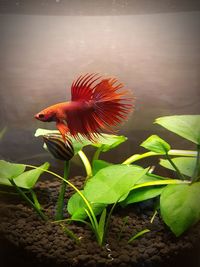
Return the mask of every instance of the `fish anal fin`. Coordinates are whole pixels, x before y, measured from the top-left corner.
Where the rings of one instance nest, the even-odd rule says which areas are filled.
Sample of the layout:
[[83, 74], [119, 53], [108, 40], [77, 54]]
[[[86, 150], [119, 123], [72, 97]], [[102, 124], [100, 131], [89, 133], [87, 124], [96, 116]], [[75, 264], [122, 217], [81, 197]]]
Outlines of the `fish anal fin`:
[[57, 121], [56, 126], [57, 128], [60, 132], [64, 141], [66, 142], [66, 136], [65, 135], [69, 132], [69, 128], [67, 126], [64, 122], [65, 121]]

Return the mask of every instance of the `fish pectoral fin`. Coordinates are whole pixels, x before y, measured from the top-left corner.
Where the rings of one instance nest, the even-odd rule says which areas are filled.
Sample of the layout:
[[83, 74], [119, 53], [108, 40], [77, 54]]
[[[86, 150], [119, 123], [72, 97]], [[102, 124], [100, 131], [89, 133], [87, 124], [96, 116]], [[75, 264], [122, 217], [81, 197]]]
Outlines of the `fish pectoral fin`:
[[66, 142], [66, 136], [65, 136], [69, 131], [69, 129], [66, 124], [62, 121], [57, 121], [56, 126], [57, 128], [60, 132], [64, 141]]

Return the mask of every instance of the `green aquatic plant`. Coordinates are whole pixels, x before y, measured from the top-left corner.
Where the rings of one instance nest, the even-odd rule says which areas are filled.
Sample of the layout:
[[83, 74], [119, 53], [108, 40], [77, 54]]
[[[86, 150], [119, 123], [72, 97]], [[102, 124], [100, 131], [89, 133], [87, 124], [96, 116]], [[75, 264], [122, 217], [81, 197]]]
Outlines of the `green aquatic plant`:
[[149, 229], [145, 229], [143, 230], [142, 230], [137, 233], [128, 240], [128, 243], [130, 243], [137, 239], [138, 238], [142, 236], [146, 233], [150, 232], [150, 230]]
[[165, 222], [175, 234], [176, 236], [180, 236], [183, 232], [196, 223], [200, 220], [200, 208], [199, 204], [200, 200], [200, 115], [186, 115], [184, 116], [170, 116], [159, 118], [155, 122], [169, 130], [188, 140], [192, 142], [196, 145], [196, 157], [189, 158], [181, 157], [175, 158], [171, 160], [174, 163], [170, 165], [165, 161], [161, 161], [160, 163], [163, 167], [168, 168], [176, 172], [177, 172], [177, 168], [181, 174], [192, 183], [188, 185], [167, 186], [162, 193], [160, 198], [160, 202], [161, 216]]
[[[42, 136], [44, 141], [44, 148], [50, 152], [54, 157], [54, 158], [65, 161], [64, 172], [64, 179], [66, 180], [69, 175], [69, 169], [70, 161], [74, 155], [78, 155], [80, 158], [85, 168], [86, 172], [86, 180], [90, 178], [98, 170], [99, 166], [96, 162], [97, 162], [97, 154], [100, 155], [100, 152], [106, 152], [114, 148], [128, 139], [123, 136], [110, 135], [106, 134], [102, 134], [98, 139], [96, 143], [94, 143], [86, 139], [82, 138], [79, 142], [75, 138], [71, 138], [65, 143], [61, 137], [58, 131], [47, 130], [43, 129], [37, 129], [35, 136], [37, 137]], [[63, 215], [64, 199], [66, 188], [66, 182], [62, 180], [59, 196], [58, 198], [55, 218], [57, 220], [63, 220]], [[93, 164], [90, 163], [87, 157], [83, 151], [83, 148], [89, 145], [95, 146], [96, 150], [92, 160]], [[102, 166], [105, 167], [105, 165]]]
[[64, 220], [64, 221], [68, 222], [75, 221], [83, 223], [89, 226], [93, 232], [99, 245], [101, 246], [105, 244], [106, 235], [108, 230], [111, 218], [111, 216], [115, 207], [117, 203], [113, 204], [112, 208], [110, 210], [108, 214], [106, 208], [104, 208], [100, 215], [99, 222], [96, 216], [92, 207], [88, 201], [88, 205], [85, 201], [86, 206], [90, 207], [90, 209], [85, 208], [84, 210], [89, 219], [89, 222], [83, 219], [74, 219], [72, 218]]
[[41, 206], [33, 189], [37, 181], [42, 173], [49, 168], [49, 163], [45, 163], [39, 167], [35, 167], [35, 168], [36, 169], [32, 170], [25, 171], [26, 167], [26, 165], [22, 164], [18, 164], [12, 163], [2, 160], [0, 160], [0, 185], [4, 186], [5, 187], [13, 187], [16, 191], [37, 213], [43, 220], [47, 220], [46, 216], [43, 212]]
[[[173, 149], [166, 141], [157, 135], [152, 135], [143, 142], [141, 146], [149, 151], [142, 154], [137, 154], [133, 155], [127, 159], [121, 164], [115, 164], [98, 159], [101, 152], [105, 152], [126, 141], [126, 137], [111, 136], [107, 135], [94, 144], [87, 140], [82, 140], [81, 144], [74, 140], [74, 145], [76, 149], [76, 153], [83, 153], [82, 160], [86, 170], [86, 172], [91, 179], [87, 180], [81, 192], [87, 200], [91, 207], [95, 216], [100, 215], [109, 204], [120, 203], [122, 207], [134, 203], [143, 201], [155, 197], [160, 196], [161, 212], [161, 216], [166, 223], [176, 235], [180, 235], [184, 231], [193, 223], [197, 221], [198, 214], [192, 216], [188, 215], [188, 227], [184, 220], [184, 226], [180, 232], [174, 228], [167, 215], [168, 204], [165, 202], [169, 188], [175, 188], [175, 191], [190, 189], [194, 193], [185, 193], [188, 195], [192, 194], [195, 201], [192, 202], [197, 203], [197, 199], [198, 183], [192, 186], [191, 184], [198, 181], [199, 177], [198, 171], [199, 165], [199, 152], [193, 151]], [[198, 141], [198, 127], [193, 128], [198, 124], [199, 116], [171, 116], [158, 119], [155, 122], [167, 128], [169, 126], [170, 130], [190, 140]], [[160, 165], [164, 167], [175, 171], [177, 175], [177, 179], [161, 176], [150, 171], [150, 168], [144, 169], [141, 166], [131, 165], [137, 161], [151, 156], [166, 157], [160, 160]], [[88, 217], [88, 213], [85, 209], [87, 205], [80, 194], [76, 193], [68, 200], [67, 209], [70, 214], [72, 220], [84, 220]], [[92, 159], [92, 164], [90, 164], [88, 159], [82, 150], [83, 146], [91, 145], [97, 148]], [[187, 132], [182, 130], [183, 125], [187, 125], [191, 122]], [[130, 174], [132, 184], [129, 184], [129, 171], [133, 168], [134, 172]], [[192, 200], [188, 200], [187, 204], [191, 205]], [[174, 202], [178, 202], [179, 194], [177, 198]], [[141, 178], [138, 171], [142, 173]], [[134, 177], [138, 180], [134, 182]], [[178, 227], [181, 227], [181, 221]]]
[[[40, 169], [40, 171], [43, 171], [52, 175], [62, 180], [76, 191], [86, 205], [85, 211], [90, 221], [89, 223], [86, 221], [78, 219], [68, 219], [56, 221], [53, 221], [53, 223], [60, 223], [63, 228], [63, 222], [76, 221], [82, 222], [90, 226], [96, 237], [98, 243], [101, 247], [104, 243], [105, 239], [105, 237], [109, 224], [111, 215], [115, 205], [112, 207], [107, 217], [107, 214], [106, 209], [104, 209], [98, 222], [97, 218], [91, 205], [87, 199], [82, 193], [79, 189], [70, 182], [61, 176], [53, 172], [46, 169], [39, 168], [31, 165], [26, 165], [27, 167], [35, 169]], [[76, 243], [78, 241], [76, 235], [66, 227], [64, 227], [64, 232], [67, 232], [67, 235], [74, 239], [76, 239]]]
[[[68, 202], [68, 212], [72, 215], [70, 221], [79, 221], [87, 224], [85, 219], [89, 216], [90, 224], [89, 224], [93, 231], [97, 239], [98, 244], [101, 246], [105, 243], [105, 241], [111, 218], [111, 216], [115, 207], [120, 201], [122, 199], [127, 195], [130, 185], [134, 184], [134, 181], [141, 178], [146, 170], [142, 169], [138, 169], [136, 170], [134, 166], [129, 167], [129, 166], [116, 165], [115, 168], [119, 175], [123, 173], [124, 183], [126, 184], [122, 190], [118, 190], [117, 196], [114, 192], [106, 192], [106, 187], [103, 194], [112, 193], [112, 206], [107, 216], [106, 208], [107, 204], [102, 204], [98, 202], [94, 203], [90, 201], [86, 190], [82, 191], [82, 196], [78, 192], [72, 196]], [[104, 168], [88, 181], [87, 184], [92, 182], [98, 174], [106, 170], [106, 174], [109, 174], [110, 172]], [[100, 217], [99, 222], [94, 218], [101, 213]], [[90, 207], [91, 205], [92, 213], [91, 215], [91, 210], [87, 209], [89, 203]], [[88, 205], [83, 198], [83, 196], [87, 199]], [[111, 183], [115, 181], [113, 179], [109, 179]], [[114, 167], [113, 165], [109, 167]], [[102, 190], [102, 185], [101, 188]]]
[[[127, 140], [127, 137], [113, 135], [103, 134], [95, 143], [82, 138], [79, 142], [72, 137], [66, 145], [61, 139], [58, 131], [38, 129], [34, 135], [44, 137], [44, 147], [55, 157], [64, 161], [64, 173], [63, 177], [53, 172], [48, 170], [49, 164], [46, 163], [39, 167], [21, 164], [12, 164], [4, 161], [0, 161], [0, 184], [8, 186], [13, 186], [17, 191], [38, 213], [43, 219], [47, 219], [43, 212], [35, 194], [33, 188], [39, 177], [44, 172], [48, 173], [61, 180], [61, 186], [56, 208], [56, 216], [54, 222], [60, 223], [64, 231], [77, 242], [79, 242], [77, 238], [67, 227], [64, 223], [69, 223], [73, 221], [81, 222], [89, 226], [92, 230], [100, 247], [105, 243], [108, 230], [114, 208], [119, 205], [123, 208], [124, 206], [143, 201], [156, 197], [159, 199], [160, 213], [163, 220], [177, 237], [200, 220], [200, 208], [198, 204], [200, 200], [200, 128], [200, 115], [183, 115], [181, 116], [169, 116], [156, 119], [155, 123], [160, 125], [182, 137], [196, 144], [197, 150], [186, 150], [172, 149], [170, 144], [156, 134], [152, 135], [142, 142], [141, 147], [149, 151], [139, 154], [132, 155], [121, 163], [111, 163], [100, 159], [101, 154], [115, 148]], [[80, 190], [68, 180], [69, 172], [69, 163], [74, 156], [79, 156], [84, 166], [86, 173], [86, 179]], [[174, 172], [176, 177], [165, 177], [154, 172], [158, 169], [151, 166], [144, 168], [137, 164], [141, 159], [152, 157], [161, 158], [159, 162], [160, 166]], [[63, 214], [63, 207], [65, 208], [65, 198], [66, 184], [76, 191], [70, 198], [67, 203], [67, 210], [71, 217], [66, 219]], [[91, 162], [83, 150], [87, 146], [91, 145], [95, 149]], [[128, 240], [129, 243], [148, 231], [145, 229]], [[25, 171], [25, 167], [34, 168], [30, 171]], [[157, 210], [151, 221], [152, 222], [157, 212]]]
[[[47, 148], [50, 153], [57, 159], [66, 160], [67, 157], [64, 156], [68, 154], [68, 149], [73, 148], [74, 155], [79, 155], [85, 167], [86, 173], [87, 175], [86, 180], [96, 173], [97, 171], [105, 166], [104, 162], [97, 160], [101, 152], [106, 152], [114, 148], [125, 141], [127, 138], [121, 136], [102, 134], [100, 138], [94, 143], [82, 138], [81, 142], [78, 142], [73, 138], [68, 139], [68, 144], [70, 141], [70, 146], [63, 141], [60, 137], [58, 131], [49, 131], [41, 129], [38, 129], [35, 134], [36, 137], [43, 136], [45, 145], [45, 149]], [[117, 202], [113, 204], [112, 208], [110, 210], [107, 214], [106, 205], [94, 205], [88, 201], [82, 192], [75, 187], [72, 187], [76, 190], [76, 194], [72, 196], [73, 203], [80, 202], [82, 206], [81, 209], [82, 217], [79, 213], [80, 209], [72, 205], [71, 208], [72, 210], [77, 208], [78, 220], [75, 215], [69, 219], [63, 220], [63, 215], [64, 195], [66, 187], [67, 182], [66, 175], [64, 175], [60, 192], [58, 199], [57, 206], [57, 213], [55, 218], [58, 223], [73, 221], [78, 221], [86, 224], [90, 226], [96, 237], [98, 243], [101, 247], [104, 244], [105, 238], [109, 224], [112, 212]], [[96, 149], [92, 161], [93, 164], [91, 164], [82, 149], [88, 145], [93, 145]], [[84, 218], [86, 217], [90, 218], [88, 223]], [[102, 162], [100, 168], [98, 162]], [[97, 215], [101, 215], [98, 221]], [[106, 164], [106, 166], [110, 164]], [[68, 161], [69, 161], [72, 157]]]
[[[189, 228], [200, 220], [200, 208], [198, 204], [200, 200], [200, 124], [200, 115], [179, 115], [177, 116], [168, 116], [159, 118], [154, 121], [156, 123], [184, 138], [196, 144], [196, 151], [178, 150], [172, 150], [168, 143], [156, 135], [151, 136], [140, 145], [151, 151], [147, 152], [151, 156], [164, 156], [166, 159], [160, 159], [160, 165], [175, 172], [178, 178], [190, 182], [187, 184], [171, 184], [164, 187], [152, 187], [149, 189], [140, 191], [132, 192], [125, 201], [127, 205], [138, 201], [138, 197], [141, 202], [143, 195], [147, 196], [146, 200], [151, 197], [160, 195], [160, 206], [161, 216], [164, 221], [170, 228], [176, 236], [179, 236]], [[128, 159], [128, 163], [135, 162], [136, 158], [133, 156]], [[152, 196], [150, 195], [152, 190]], [[173, 156], [179, 156], [177, 157], [172, 157]]]
[[[94, 208], [95, 214], [99, 214], [107, 205], [115, 203], [117, 200], [123, 206], [160, 196], [160, 201], [161, 215], [164, 221], [177, 236], [181, 234], [200, 219], [199, 207], [197, 204], [199, 201], [199, 161], [198, 142], [197, 145], [197, 151], [172, 149], [168, 143], [157, 135], [152, 135], [140, 145], [149, 150], [149, 152], [133, 155], [119, 165], [108, 163], [104, 161], [96, 160], [93, 165], [96, 169], [92, 178], [86, 184], [82, 191]], [[177, 179], [161, 176], [153, 173], [148, 170], [137, 180], [135, 184], [127, 186], [126, 181], [127, 177], [124, 170], [120, 171], [123, 165], [133, 167], [138, 170], [143, 168], [132, 164], [141, 159], [146, 158], [151, 156], [166, 157], [160, 160], [160, 165], [175, 171]], [[174, 132], [188, 139], [189, 140], [199, 140], [199, 128], [195, 126], [200, 124], [198, 115], [189, 116], [176, 116], [164, 117], [156, 120], [156, 123], [163, 125], [166, 119], [171, 122], [169, 128], [173, 132], [173, 123], [175, 128]], [[70, 199], [67, 206], [69, 212], [73, 218], [84, 218], [88, 215], [84, 212], [84, 205], [81, 199], [75, 194]], [[182, 129], [183, 125], [188, 124], [189, 119], [190, 124], [188, 131], [184, 130], [184, 136], [182, 134]], [[123, 190], [128, 194], [120, 199], [118, 199]], [[179, 220], [177, 220], [177, 212], [180, 212]], [[191, 211], [190, 206], [195, 212], [190, 215]], [[178, 124], [180, 129], [181, 134], [178, 129]], [[131, 178], [135, 177], [132, 173]]]

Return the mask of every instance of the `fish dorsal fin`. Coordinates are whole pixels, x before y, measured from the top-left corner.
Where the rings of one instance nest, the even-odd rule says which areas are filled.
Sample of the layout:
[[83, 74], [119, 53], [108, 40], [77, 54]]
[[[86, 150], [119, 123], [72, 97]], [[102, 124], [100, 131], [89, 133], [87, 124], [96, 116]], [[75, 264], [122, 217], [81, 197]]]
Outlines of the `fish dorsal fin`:
[[81, 75], [78, 79], [74, 81], [71, 87], [71, 100], [74, 101], [89, 101], [92, 99], [93, 91], [95, 86], [94, 83], [102, 77], [95, 73], [89, 74], [88, 73], [85, 75]]

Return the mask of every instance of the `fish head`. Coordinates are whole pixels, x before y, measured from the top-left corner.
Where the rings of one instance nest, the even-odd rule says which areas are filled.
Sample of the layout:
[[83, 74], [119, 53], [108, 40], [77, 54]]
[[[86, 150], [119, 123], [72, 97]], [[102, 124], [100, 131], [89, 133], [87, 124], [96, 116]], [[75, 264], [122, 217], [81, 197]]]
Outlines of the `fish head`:
[[52, 110], [53, 109], [47, 108], [34, 115], [34, 119], [35, 117], [36, 119], [44, 122], [48, 122], [55, 121], [55, 115], [56, 115], [54, 111]]

